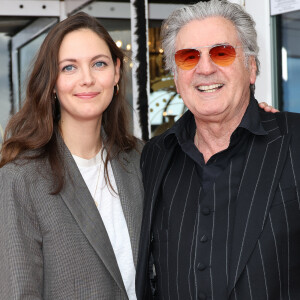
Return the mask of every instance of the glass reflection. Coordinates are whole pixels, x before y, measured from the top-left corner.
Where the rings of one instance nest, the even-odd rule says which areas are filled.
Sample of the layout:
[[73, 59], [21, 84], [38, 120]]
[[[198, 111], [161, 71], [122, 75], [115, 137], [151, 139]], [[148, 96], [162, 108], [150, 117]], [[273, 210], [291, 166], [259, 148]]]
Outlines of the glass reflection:
[[161, 22], [157, 21], [150, 21], [149, 28], [149, 58], [150, 80], [149, 116], [151, 127], [151, 136], [155, 136], [162, 133], [173, 125], [176, 120], [185, 112], [186, 108], [181, 98], [177, 93], [174, 81], [173, 75], [165, 72], [164, 69], [163, 52], [160, 41], [160, 30]]
[[298, 81], [300, 76], [300, 42], [299, 44], [300, 36], [300, 11], [296, 11], [294, 12], [286, 13], [280, 16], [281, 20], [281, 35], [282, 47], [281, 52], [282, 78], [283, 100], [283, 110], [287, 111], [296, 112], [300, 112], [300, 103], [299, 99], [300, 95], [300, 86]]
[[1, 93], [0, 104], [0, 148], [2, 143], [3, 137], [4, 129], [6, 125], [12, 108], [12, 104], [10, 96], [10, 88], [9, 73], [10, 75], [9, 68], [10, 61], [9, 46], [10, 38], [3, 33], [0, 33], [0, 66], [1, 64], [0, 73], [0, 89]]

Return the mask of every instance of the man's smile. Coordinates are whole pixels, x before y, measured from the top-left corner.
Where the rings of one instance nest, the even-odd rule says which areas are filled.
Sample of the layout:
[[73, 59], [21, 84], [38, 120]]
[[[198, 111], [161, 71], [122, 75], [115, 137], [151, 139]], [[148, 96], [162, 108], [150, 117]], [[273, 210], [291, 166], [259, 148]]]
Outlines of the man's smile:
[[203, 85], [197, 86], [197, 89], [201, 92], [205, 92], [207, 93], [214, 92], [223, 87], [225, 85], [223, 84], [213, 84], [211, 85]]

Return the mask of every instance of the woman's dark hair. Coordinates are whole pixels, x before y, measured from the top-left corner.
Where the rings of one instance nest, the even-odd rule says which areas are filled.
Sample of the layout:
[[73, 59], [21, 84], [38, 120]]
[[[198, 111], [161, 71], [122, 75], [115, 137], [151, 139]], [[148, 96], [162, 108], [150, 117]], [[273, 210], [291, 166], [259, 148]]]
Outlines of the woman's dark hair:
[[123, 67], [124, 53], [116, 45], [107, 31], [96, 19], [83, 12], [79, 12], [54, 26], [47, 35], [39, 50], [28, 82], [24, 104], [18, 113], [12, 116], [6, 128], [1, 153], [0, 168], [10, 161], [14, 161], [19, 157], [24, 156], [25, 151], [32, 150], [38, 150], [35, 155], [27, 158], [48, 158], [53, 174], [53, 179], [55, 179], [54, 194], [58, 193], [62, 189], [64, 182], [64, 176], [63, 159], [58, 148], [58, 142], [57, 138], [59, 115], [59, 105], [54, 96], [54, 90], [58, 75], [59, 70], [58, 63], [58, 54], [62, 41], [67, 34], [73, 31], [81, 29], [90, 29], [106, 42], [110, 50], [114, 64], [120, 59], [120, 78], [118, 83], [120, 88], [119, 93], [115, 94], [108, 108], [103, 112], [102, 119], [102, 127], [106, 133], [106, 137], [104, 141], [104, 147], [107, 152], [107, 156], [105, 160], [105, 178], [109, 181], [107, 169], [108, 162], [113, 158], [118, 158], [118, 154], [124, 151], [126, 152], [136, 148], [137, 141], [130, 133], [128, 127], [129, 122], [128, 117], [126, 101], [124, 97], [124, 65]]

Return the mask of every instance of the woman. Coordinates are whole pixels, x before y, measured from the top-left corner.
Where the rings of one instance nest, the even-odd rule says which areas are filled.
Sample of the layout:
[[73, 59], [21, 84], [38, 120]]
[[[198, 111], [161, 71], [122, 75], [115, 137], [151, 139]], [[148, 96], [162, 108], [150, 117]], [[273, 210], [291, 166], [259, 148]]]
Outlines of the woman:
[[22, 109], [11, 119], [7, 127], [1, 152], [0, 171], [0, 300], [20, 299], [136, 299], [134, 283], [141, 218], [143, 191], [139, 167], [141, 144], [129, 133], [123, 89], [123, 54], [103, 27], [93, 18], [84, 13], [78, 13], [53, 27], [42, 44], [29, 79], [25, 102]]

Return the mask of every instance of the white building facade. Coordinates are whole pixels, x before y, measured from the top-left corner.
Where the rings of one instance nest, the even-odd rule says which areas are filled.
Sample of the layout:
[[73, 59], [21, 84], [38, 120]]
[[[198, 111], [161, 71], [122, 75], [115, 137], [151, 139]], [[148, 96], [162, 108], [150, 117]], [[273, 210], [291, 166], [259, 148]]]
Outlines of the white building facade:
[[[49, 29], [60, 20], [80, 10], [84, 11], [98, 18], [116, 42], [126, 53], [132, 59], [127, 61], [128, 81], [127, 99], [132, 109], [133, 122], [132, 127], [135, 135], [142, 137], [142, 123], [149, 133], [149, 137], [162, 131], [184, 112], [185, 108], [175, 90], [172, 76], [163, 72], [162, 51], [159, 42], [159, 31], [161, 22], [175, 9], [187, 1], [157, 1], [145, 0], [144, 4], [146, 24], [145, 34], [148, 40], [146, 62], [139, 62], [134, 59], [139, 48], [137, 36], [135, 33], [138, 20], [135, 3], [143, 0], [92, 1], [82, 0], [67, 0], [63, 1], [53, 0], [0, 0], [0, 71], [0, 86], [1, 90], [0, 107], [0, 145], [2, 135], [9, 116], [18, 110], [22, 104], [27, 77], [35, 54]], [[258, 42], [260, 49], [261, 72], [256, 82], [256, 96], [259, 101], [264, 101], [280, 109], [300, 112], [300, 88], [297, 79], [300, 75], [300, 10], [299, 0], [290, 0], [291, 7], [275, 6], [281, 0], [231, 0], [241, 5], [254, 17], [258, 34]], [[138, 111], [138, 85], [136, 73], [139, 63], [145, 63], [146, 84], [143, 88], [147, 90], [148, 115], [147, 120], [142, 120]]]

